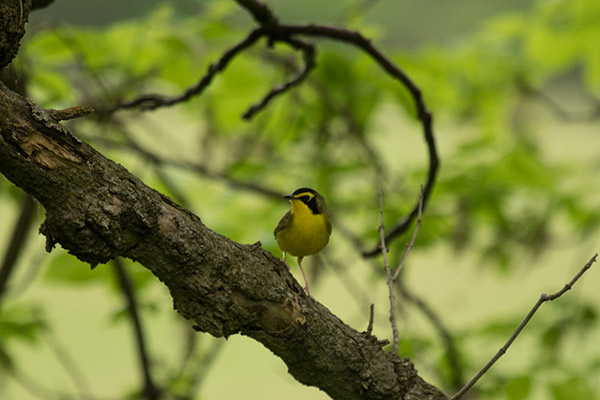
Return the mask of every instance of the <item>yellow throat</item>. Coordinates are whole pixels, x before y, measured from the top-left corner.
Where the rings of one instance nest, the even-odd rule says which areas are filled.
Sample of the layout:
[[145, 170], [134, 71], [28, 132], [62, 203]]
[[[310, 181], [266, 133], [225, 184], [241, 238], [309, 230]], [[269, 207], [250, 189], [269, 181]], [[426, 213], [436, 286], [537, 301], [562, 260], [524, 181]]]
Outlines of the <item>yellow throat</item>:
[[[301, 257], [318, 253], [327, 245], [331, 231], [331, 224], [328, 216], [326, 212], [315, 214], [307, 204], [300, 199], [290, 196], [291, 208], [290, 213], [284, 217], [285, 222], [283, 227], [277, 232], [276, 237], [279, 247], [284, 251], [294, 256]], [[314, 196], [310, 192], [306, 195]]]

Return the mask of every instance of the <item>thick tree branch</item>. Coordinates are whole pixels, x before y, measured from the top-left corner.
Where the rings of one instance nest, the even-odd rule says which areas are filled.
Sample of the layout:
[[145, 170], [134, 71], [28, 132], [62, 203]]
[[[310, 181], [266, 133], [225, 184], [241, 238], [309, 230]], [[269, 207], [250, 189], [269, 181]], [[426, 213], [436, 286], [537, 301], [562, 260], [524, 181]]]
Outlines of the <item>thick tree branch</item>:
[[197, 328], [218, 337], [240, 333], [258, 340], [283, 360], [294, 377], [302, 383], [319, 387], [335, 399], [445, 399], [444, 395], [419, 377], [411, 363], [381, 349], [376, 337], [355, 331], [329, 312], [325, 307], [309, 298], [280, 261], [257, 245], [240, 245], [206, 228], [199, 218], [145, 185], [121, 166], [107, 159], [64, 129], [45, 110], [0, 85], [0, 172], [38, 200], [45, 207], [46, 219], [40, 230], [46, 236], [48, 249], [59, 243], [71, 253], [91, 265], [101, 264], [122, 255], [143, 264], [169, 288], [176, 310], [187, 319], [193, 320]]
[[17, 53], [20, 45], [20, 41], [25, 33], [25, 24], [32, 6], [31, 0], [5, 0], [0, 3], [0, 71], [11, 62]]

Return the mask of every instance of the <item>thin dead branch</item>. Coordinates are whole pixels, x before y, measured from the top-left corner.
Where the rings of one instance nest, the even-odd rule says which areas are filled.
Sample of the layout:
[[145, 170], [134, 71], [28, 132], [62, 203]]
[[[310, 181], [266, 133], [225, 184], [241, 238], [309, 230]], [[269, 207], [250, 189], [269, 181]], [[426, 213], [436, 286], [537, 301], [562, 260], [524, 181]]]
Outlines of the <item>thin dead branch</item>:
[[529, 312], [506, 343], [478, 373], [461, 389], [449, 400], [458, 400], [488, 371], [497, 360], [503, 356], [540, 307], [543, 303], [557, 299], [573, 287], [573, 286], [586, 271], [591, 268], [592, 264], [596, 261], [598, 254], [595, 254], [584, 266], [573, 279], [569, 282], [559, 291], [551, 295], [542, 294], [536, 303]]
[[391, 324], [393, 336], [393, 354], [397, 355], [399, 350], [399, 332], [396, 318], [394, 285], [388, 261], [387, 253], [387, 249], [385, 241], [384, 228], [383, 203], [383, 195], [382, 190], [380, 187], [378, 196], [379, 200], [379, 206], [380, 220], [379, 229], [381, 245], [381, 250], [383, 258], [387, 284], [389, 293], [390, 309], [390, 315], [389, 319]]

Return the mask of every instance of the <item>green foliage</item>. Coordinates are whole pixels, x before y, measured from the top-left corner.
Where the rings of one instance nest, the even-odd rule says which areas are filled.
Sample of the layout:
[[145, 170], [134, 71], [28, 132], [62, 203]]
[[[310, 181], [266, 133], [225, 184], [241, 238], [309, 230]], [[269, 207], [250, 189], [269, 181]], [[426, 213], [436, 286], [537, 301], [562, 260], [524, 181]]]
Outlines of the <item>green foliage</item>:
[[0, 336], [3, 341], [16, 339], [21, 340], [26, 340], [30, 342], [35, 342], [38, 338], [40, 331], [45, 325], [41, 316], [42, 311], [38, 307], [24, 306], [14, 306], [9, 308], [3, 309], [0, 315]]
[[[419, 187], [427, 176], [427, 154], [413, 100], [408, 91], [365, 55], [342, 46], [318, 43], [317, 65], [305, 82], [275, 99], [248, 124], [239, 117], [273, 87], [293, 77], [303, 66], [298, 53], [278, 43], [271, 49], [262, 41], [230, 62], [201, 95], [167, 110], [145, 113], [119, 111], [112, 122], [101, 111], [117, 102], [148, 93], [177, 95], [196, 83], [222, 54], [247, 35], [249, 25], [240, 18], [235, 2], [207, 2], [201, 16], [180, 15], [167, 4], [142, 17], [103, 28], [59, 27], [37, 33], [24, 43], [17, 67], [28, 76], [30, 96], [47, 108], [60, 108], [86, 102], [99, 108], [98, 118], [71, 122], [77, 133], [109, 157], [121, 163], [146, 182], [197, 212], [209, 227], [237, 241], [251, 243], [260, 240], [267, 249], [279, 255], [271, 230], [288, 205], [238, 183], [259, 186], [284, 194], [304, 185], [317, 188], [329, 201], [335, 228], [331, 248], [356, 247], [354, 242], [344, 242], [349, 235], [367, 249], [377, 245], [378, 185], [383, 185], [386, 226], [402, 219], [415, 203]], [[556, 157], [546, 120], [558, 119], [534, 93], [542, 92], [563, 101], [563, 91], [554, 89], [557, 84], [578, 90], [583, 98], [600, 94], [600, 3], [596, 0], [539, 1], [530, 12], [502, 16], [483, 23], [481, 30], [453, 45], [427, 48], [411, 53], [395, 50], [390, 57], [417, 83], [432, 113], [442, 165], [414, 251], [423, 253], [447, 244], [460, 253], [473, 254], [483, 267], [501, 270], [507, 276], [523, 264], [522, 255], [539, 256], [568, 237], [578, 239], [597, 233], [600, 221], [597, 199], [589, 200], [588, 192], [597, 182], [597, 167], [588, 158]], [[566, 362], [564, 346], [598, 327], [598, 308], [591, 304], [576, 309], [565, 306], [530, 332], [540, 349], [525, 366], [532, 372], [498, 379], [490, 398], [532, 399], [540, 389], [536, 377], [549, 371], [558, 375]], [[107, 296], [122, 296], [112, 264], [93, 269], [61, 250], [54, 250], [42, 272], [43, 284], [58, 287], [107, 287]], [[492, 315], [456, 337], [459, 363], [470, 370], [470, 362], [481, 355], [468, 352], [469, 341], [499, 342], [511, 335], [522, 317], [518, 312], [505, 319]], [[435, 375], [450, 388], [453, 370], [437, 337], [412, 335], [401, 339], [400, 354], [414, 358], [434, 359]], [[0, 320], [0, 363], [10, 365], [11, 355], [6, 341], [19, 337], [33, 342], [44, 325], [29, 312], [2, 314]], [[125, 259], [124, 268], [133, 281], [143, 315], [155, 315], [160, 306], [148, 294], [157, 283], [148, 271]], [[592, 399], [596, 394], [585, 378], [563, 375], [548, 387], [554, 399]], [[184, 375], [172, 377], [173, 391], [185, 395], [196, 377]], [[125, 322], [129, 313], [121, 306], [111, 311], [112, 321]], [[394, 254], [404, 251], [405, 236], [390, 245]], [[597, 355], [582, 363], [591, 370], [599, 370]], [[15, 190], [0, 179], [1, 194]], [[344, 261], [356, 258], [354, 251], [342, 254]]]
[[4, 306], [0, 311], [0, 370], [13, 370], [16, 362], [11, 350], [11, 345], [15, 342], [26, 343], [30, 345], [34, 345], [38, 343], [39, 337], [46, 327], [46, 322], [42, 316], [43, 312], [40, 307], [24, 305], [13, 305], [9, 307]]

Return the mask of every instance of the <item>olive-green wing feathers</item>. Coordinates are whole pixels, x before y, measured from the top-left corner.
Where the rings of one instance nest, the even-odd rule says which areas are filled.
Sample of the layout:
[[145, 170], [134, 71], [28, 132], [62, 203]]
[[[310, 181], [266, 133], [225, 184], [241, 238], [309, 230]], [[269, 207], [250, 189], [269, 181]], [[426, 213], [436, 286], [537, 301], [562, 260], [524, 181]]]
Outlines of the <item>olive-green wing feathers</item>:
[[332, 230], [332, 226], [330, 218], [328, 214], [327, 214], [325, 219], [326, 227], [327, 230], [329, 235], [331, 235]]
[[291, 223], [293, 216], [289, 210], [281, 219], [278, 224], [274, 231], [274, 236], [276, 237], [278, 233], [279, 232]]

